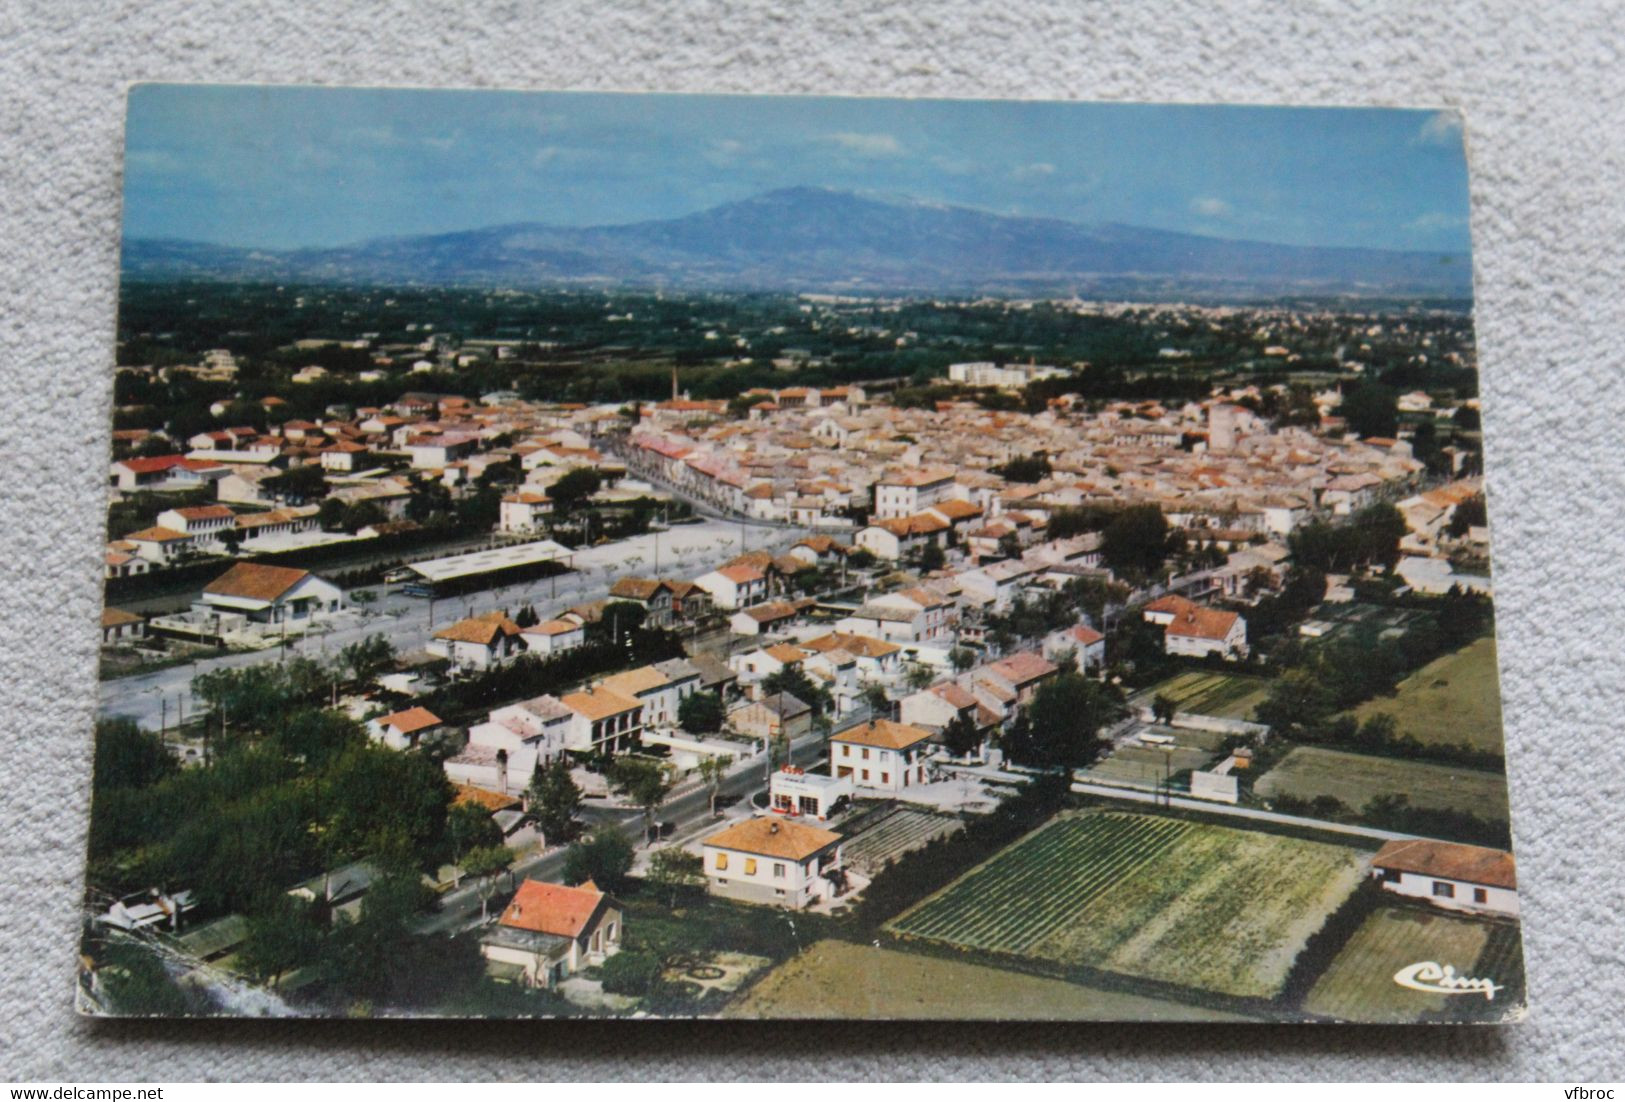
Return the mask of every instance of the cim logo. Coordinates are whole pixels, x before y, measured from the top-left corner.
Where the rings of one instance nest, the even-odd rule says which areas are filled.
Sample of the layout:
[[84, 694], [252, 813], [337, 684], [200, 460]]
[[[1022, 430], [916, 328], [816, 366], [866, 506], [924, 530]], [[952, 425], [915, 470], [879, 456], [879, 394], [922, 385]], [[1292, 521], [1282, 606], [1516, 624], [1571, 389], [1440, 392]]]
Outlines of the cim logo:
[[1487, 979], [1458, 976], [1453, 966], [1430, 961], [1410, 964], [1396, 972], [1393, 977], [1394, 983], [1407, 988], [1436, 994], [1459, 995], [1481, 994], [1489, 1001], [1493, 1001], [1496, 992], [1504, 988]]

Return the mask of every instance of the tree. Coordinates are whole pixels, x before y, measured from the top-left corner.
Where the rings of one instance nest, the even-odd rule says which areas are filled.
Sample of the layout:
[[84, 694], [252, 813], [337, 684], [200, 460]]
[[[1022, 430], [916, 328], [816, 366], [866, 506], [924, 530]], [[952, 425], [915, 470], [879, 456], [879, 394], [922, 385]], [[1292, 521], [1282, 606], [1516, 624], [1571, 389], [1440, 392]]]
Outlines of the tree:
[[495, 892], [498, 877], [509, 868], [515, 857], [514, 851], [506, 846], [498, 844], [479, 847], [468, 852], [461, 863], [462, 870], [465, 875], [475, 878], [482, 903], [481, 922], [487, 921], [489, 900]]
[[956, 672], [964, 672], [976, 664], [976, 653], [970, 649], [965, 647], [955, 647], [950, 651], [949, 658], [950, 662]]
[[547, 489], [547, 495], [552, 499], [556, 513], [567, 516], [602, 487], [602, 479], [596, 470], [586, 467], [576, 467], [565, 473]]
[[237, 958], [238, 966], [259, 981], [276, 987], [283, 975], [315, 960], [319, 955], [323, 938], [321, 929], [312, 919], [310, 906], [297, 898], [280, 892], [270, 894], [263, 908], [247, 918], [244, 941]]
[[1177, 702], [1172, 698], [1164, 694], [1158, 693], [1153, 699], [1151, 708], [1153, 716], [1158, 722], [1167, 725], [1171, 725], [1177, 710]]
[[679, 847], [673, 846], [658, 850], [651, 855], [647, 880], [666, 889], [669, 894], [670, 905], [675, 907], [683, 887], [704, 883], [703, 860], [699, 855], [688, 853]]
[[960, 712], [944, 728], [942, 738], [944, 747], [955, 757], [967, 757], [977, 752], [982, 744], [982, 736], [975, 723], [968, 713]]
[[764, 695], [786, 693], [808, 705], [812, 710], [815, 723], [828, 712], [833, 711], [834, 704], [832, 695], [828, 690], [814, 684], [806, 673], [798, 665], [786, 666], [761, 681], [761, 690]]
[[320, 465], [309, 464], [291, 468], [283, 473], [266, 479], [262, 485], [277, 496], [296, 504], [325, 496], [329, 490], [325, 475]]
[[178, 763], [170, 753], [159, 735], [142, 730], [134, 720], [126, 717], [112, 717], [98, 720], [95, 727], [92, 792], [100, 793], [115, 788], [147, 788], [178, 772]]
[[548, 844], [568, 840], [574, 829], [574, 821], [582, 802], [582, 793], [574, 781], [567, 760], [561, 756], [545, 767], [539, 765], [530, 783], [532, 813]]
[[697, 770], [709, 789], [709, 805], [712, 816], [716, 816], [716, 802], [720, 792], [721, 783], [734, 759], [731, 755], [718, 755], [704, 758], [698, 763]]
[[1043, 452], [1013, 459], [1003, 465], [991, 468], [992, 473], [999, 475], [1010, 482], [1029, 484], [1040, 482], [1051, 474], [1052, 467], [1047, 457]]
[[604, 991], [613, 994], [641, 997], [649, 995], [658, 987], [663, 966], [659, 957], [647, 951], [627, 950], [606, 959], [601, 968], [601, 982]]
[[448, 810], [445, 833], [448, 855], [452, 864], [460, 868], [459, 877], [470, 872], [463, 865], [463, 858], [477, 850], [501, 844], [502, 835], [489, 811], [476, 802], [458, 802]]
[[318, 521], [321, 528], [329, 532], [340, 530], [344, 527], [347, 508], [344, 502], [337, 498], [327, 497], [321, 503], [318, 513]]
[[918, 561], [920, 569], [928, 572], [942, 569], [946, 563], [945, 551], [933, 540], [926, 543], [920, 553]]
[[1116, 692], [1074, 671], [1064, 671], [1041, 685], [1023, 714], [1024, 730], [1011, 732], [1014, 737], [1007, 739], [1007, 749], [1014, 760], [1031, 767], [1074, 769], [1093, 760], [1101, 749], [1100, 732], [1108, 724], [1122, 717], [1125, 711]]
[[352, 677], [358, 689], [364, 689], [372, 685], [378, 675], [396, 659], [395, 646], [382, 634], [373, 634], [344, 647], [339, 651], [339, 663]]
[[887, 688], [878, 682], [866, 682], [861, 691], [861, 697], [872, 714], [878, 717], [884, 717], [890, 715], [891, 703]]
[[683, 730], [697, 734], [715, 733], [721, 729], [725, 716], [720, 696], [714, 692], [695, 692], [684, 698], [679, 704], [678, 719]]
[[1346, 391], [1338, 411], [1354, 433], [1362, 437], [1393, 437], [1398, 425], [1397, 392], [1394, 388], [1377, 383], [1366, 382]]
[[865, 548], [860, 547], [851, 551], [847, 556], [846, 561], [851, 568], [861, 570], [866, 569], [874, 565], [877, 560], [873, 552]]
[[1452, 538], [1460, 538], [1465, 535], [1471, 527], [1487, 525], [1487, 512], [1484, 494], [1477, 494], [1459, 503], [1453, 512], [1445, 533]]
[[1319, 725], [1335, 710], [1336, 702], [1328, 688], [1317, 674], [1307, 670], [1295, 669], [1287, 672], [1275, 681], [1268, 696], [1254, 709], [1254, 721], [1270, 726], [1272, 734], [1290, 738], [1301, 738], [1305, 731]]
[[634, 853], [630, 839], [615, 826], [598, 827], [587, 841], [574, 843], [567, 852], [563, 872], [564, 881], [573, 885], [591, 880], [602, 890], [612, 892], [621, 888], [632, 865]]
[[664, 766], [656, 762], [635, 758], [618, 758], [609, 768], [608, 777], [613, 790], [626, 796], [643, 810], [646, 837], [652, 833], [655, 815], [673, 786], [672, 780]]
[[920, 690], [929, 686], [936, 679], [936, 671], [931, 667], [923, 663], [911, 664], [905, 675], [905, 682], [908, 687], [915, 690]]
[[1104, 561], [1116, 573], [1132, 578], [1147, 578], [1153, 576], [1161, 567], [1168, 553], [1170, 536], [1168, 524], [1160, 509], [1154, 505], [1141, 505], [1124, 508], [1106, 526], [1102, 533], [1101, 553]]

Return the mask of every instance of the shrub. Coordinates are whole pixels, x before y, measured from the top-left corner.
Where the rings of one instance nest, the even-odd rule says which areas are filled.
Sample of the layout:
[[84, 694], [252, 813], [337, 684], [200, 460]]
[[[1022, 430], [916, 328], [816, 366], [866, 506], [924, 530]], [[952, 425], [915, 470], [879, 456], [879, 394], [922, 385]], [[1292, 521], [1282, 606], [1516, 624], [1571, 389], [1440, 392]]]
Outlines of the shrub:
[[662, 966], [660, 961], [654, 954], [628, 950], [609, 957], [601, 968], [601, 980], [603, 989], [609, 993], [633, 996], [643, 996], [648, 994], [657, 986]]

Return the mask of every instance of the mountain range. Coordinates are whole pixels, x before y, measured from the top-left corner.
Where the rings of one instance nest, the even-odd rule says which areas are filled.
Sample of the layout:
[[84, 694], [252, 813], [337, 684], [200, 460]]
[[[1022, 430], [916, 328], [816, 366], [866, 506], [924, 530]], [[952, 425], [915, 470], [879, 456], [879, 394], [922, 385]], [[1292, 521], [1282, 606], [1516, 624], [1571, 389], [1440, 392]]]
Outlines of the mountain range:
[[172, 239], [132, 238], [123, 243], [123, 272], [128, 278], [528, 287], [571, 285], [845, 293], [1102, 294], [1228, 298], [1306, 294], [1470, 298], [1472, 291], [1468, 254], [1275, 244], [1113, 224], [1089, 225], [1056, 219], [996, 214], [967, 207], [801, 186], [776, 190], [675, 218], [616, 225], [569, 227], [530, 221], [450, 233], [382, 238], [339, 247], [268, 250]]

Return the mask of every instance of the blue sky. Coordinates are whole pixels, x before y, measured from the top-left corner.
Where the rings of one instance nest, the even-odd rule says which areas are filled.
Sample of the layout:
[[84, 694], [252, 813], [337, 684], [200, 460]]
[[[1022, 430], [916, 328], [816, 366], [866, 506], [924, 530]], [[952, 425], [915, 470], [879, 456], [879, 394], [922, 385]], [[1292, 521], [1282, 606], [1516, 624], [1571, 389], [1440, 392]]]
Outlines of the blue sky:
[[1459, 116], [1434, 111], [788, 97], [673, 96], [142, 84], [130, 93], [125, 176], [125, 234], [265, 247], [342, 245], [375, 237], [449, 231], [519, 221], [575, 225], [610, 224], [676, 216], [777, 187], [811, 185], [899, 194], [1002, 212], [1128, 224], [1283, 243], [1458, 250], [1469, 248], [1467, 175]]

